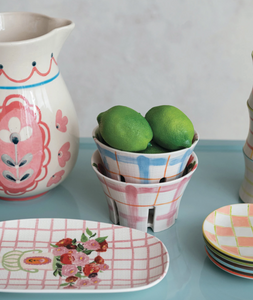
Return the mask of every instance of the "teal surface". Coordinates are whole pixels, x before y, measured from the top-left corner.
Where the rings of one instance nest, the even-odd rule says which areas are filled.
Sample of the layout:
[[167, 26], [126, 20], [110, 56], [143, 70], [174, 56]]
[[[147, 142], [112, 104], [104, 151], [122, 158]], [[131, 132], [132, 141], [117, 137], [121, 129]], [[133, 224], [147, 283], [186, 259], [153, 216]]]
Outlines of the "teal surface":
[[[142, 291], [125, 293], [97, 294], [44, 294], [40, 293], [32, 294], [0, 293], [0, 300], [10, 299], [62, 299], [99, 299], [108, 300], [129, 299], [133, 300], [146, 299], [175, 299], [179, 300], [184, 299], [194, 300], [199, 299], [230, 299], [252, 299], [253, 291], [252, 281], [229, 274], [216, 267], [208, 258], [204, 248], [205, 244], [202, 235], [202, 224], [207, 215], [219, 207], [240, 202], [238, 194], [244, 175], [243, 141], [207, 141], [200, 141], [195, 150], [199, 160], [198, 167], [186, 189], [181, 202], [178, 218], [174, 226], [164, 231], [154, 234], [151, 229], [147, 231], [159, 238], [168, 249], [170, 257], [170, 266], [167, 274], [163, 280], [155, 286]], [[81, 138], [79, 155], [75, 168], [69, 176], [62, 184], [38, 199], [22, 202], [16, 202], [0, 201], [0, 221], [15, 219], [51, 217], [56, 218], [72, 218], [99, 221], [111, 223], [109, 217], [106, 201], [100, 184], [90, 164], [91, 157], [96, 148], [95, 144], [91, 138]]]

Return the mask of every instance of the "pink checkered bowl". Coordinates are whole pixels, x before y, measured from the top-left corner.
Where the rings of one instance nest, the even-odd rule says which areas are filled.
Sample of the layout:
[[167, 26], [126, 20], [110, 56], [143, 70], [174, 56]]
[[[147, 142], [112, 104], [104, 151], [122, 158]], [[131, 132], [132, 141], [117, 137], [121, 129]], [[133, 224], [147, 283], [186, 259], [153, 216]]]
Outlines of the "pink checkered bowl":
[[99, 125], [93, 129], [92, 135], [103, 161], [107, 176], [113, 179], [130, 183], [150, 184], [174, 180], [182, 176], [187, 163], [199, 140], [199, 136], [196, 130], [193, 140], [192, 147], [166, 153], [152, 154], [122, 151], [111, 147], [101, 142], [99, 138]]
[[193, 151], [189, 159], [183, 176], [175, 180], [166, 182], [149, 184], [142, 184], [128, 183], [112, 179], [106, 176], [105, 169], [99, 152], [97, 149], [93, 154], [91, 160], [91, 164], [102, 186], [107, 202], [109, 209], [110, 218], [113, 223], [144, 231], [146, 232], [148, 227], [152, 228], [154, 232], [158, 232], [167, 229], [173, 225], [178, 215], [180, 202], [184, 192], [191, 178], [197, 167], [198, 163], [198, 157]]

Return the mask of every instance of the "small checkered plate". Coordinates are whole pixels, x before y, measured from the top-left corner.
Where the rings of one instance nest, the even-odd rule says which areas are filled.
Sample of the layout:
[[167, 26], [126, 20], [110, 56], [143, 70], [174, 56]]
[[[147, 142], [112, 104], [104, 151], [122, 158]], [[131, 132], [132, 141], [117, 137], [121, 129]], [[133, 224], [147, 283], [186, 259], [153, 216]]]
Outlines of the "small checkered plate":
[[219, 256], [217, 255], [211, 250], [210, 249], [206, 243], [205, 249], [206, 251], [209, 255], [211, 257], [220, 264], [234, 271], [241, 273], [247, 274], [253, 276], [253, 269], [250, 267], [246, 267], [239, 265], [235, 263], [231, 263], [230, 261], [227, 261], [223, 259]]
[[222, 207], [214, 211], [206, 217], [203, 223], [202, 229], [204, 237], [209, 244], [217, 250], [224, 254], [229, 256], [240, 260], [249, 262], [253, 262], [253, 204], [235, 204]]
[[208, 253], [207, 249], [206, 248], [207, 255], [212, 262], [218, 267], [224, 271], [233, 275], [244, 278], [253, 280], [253, 276], [249, 274], [240, 272], [238, 272], [230, 268], [225, 266], [222, 264], [221, 264], [216, 260]]
[[106, 293], [135, 291], [152, 287], [161, 281], [167, 273], [169, 266], [169, 253], [161, 241], [155, 237], [142, 231], [116, 225], [91, 221], [68, 219], [22, 219], [0, 222], [0, 292], [26, 292], [66, 293], [70, 292], [85, 293]]
[[229, 263], [230, 264], [236, 265], [239, 267], [252, 269], [253, 272], [253, 262], [246, 261], [238, 259], [235, 258], [224, 254], [217, 250], [208, 243], [207, 240], [204, 239], [205, 243], [205, 248], [209, 248], [206, 250], [209, 250], [217, 257], [225, 262]]

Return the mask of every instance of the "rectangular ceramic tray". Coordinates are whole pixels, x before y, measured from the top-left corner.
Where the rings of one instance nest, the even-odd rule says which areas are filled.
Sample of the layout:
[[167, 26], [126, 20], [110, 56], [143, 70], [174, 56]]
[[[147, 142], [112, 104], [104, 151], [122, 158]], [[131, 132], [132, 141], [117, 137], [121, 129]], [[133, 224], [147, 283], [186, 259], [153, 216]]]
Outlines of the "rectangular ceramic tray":
[[102, 293], [135, 291], [152, 287], [163, 279], [169, 269], [169, 253], [161, 241], [152, 235], [133, 229], [109, 224], [90, 221], [69, 219], [23, 219], [0, 222], [0, 292], [37, 292], [64, 293], [68, 292], [89, 293]]

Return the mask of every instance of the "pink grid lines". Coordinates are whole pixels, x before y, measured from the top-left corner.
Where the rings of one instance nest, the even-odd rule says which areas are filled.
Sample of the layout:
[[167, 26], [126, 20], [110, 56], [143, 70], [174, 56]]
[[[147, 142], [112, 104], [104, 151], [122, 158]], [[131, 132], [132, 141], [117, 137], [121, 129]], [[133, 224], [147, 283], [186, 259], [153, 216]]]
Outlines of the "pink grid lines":
[[[38, 219], [36, 220], [30, 220], [8, 221], [0, 223], [0, 254], [2, 258], [5, 253], [13, 250], [26, 251], [32, 251], [34, 249], [41, 250], [42, 254], [52, 252], [52, 247], [49, 245], [56, 243], [60, 238], [75, 238], [80, 232], [84, 232], [87, 227], [98, 236], [107, 236], [108, 248], [107, 252], [96, 253], [90, 258], [93, 259], [97, 254], [101, 255], [109, 266], [108, 270], [99, 275], [101, 281], [98, 285], [85, 287], [84, 289], [109, 289], [132, 288], [149, 284], [164, 276], [164, 272], [168, 266], [168, 254], [162, 243], [154, 237], [131, 229], [113, 225], [80, 220], [46, 219]], [[22, 265], [19, 271], [9, 271], [1, 267], [0, 270], [0, 289], [61, 289], [60, 284], [64, 283], [64, 278], [53, 276], [53, 268], [45, 270], [40, 270], [35, 273], [25, 272]], [[32, 242], [29, 237], [25, 240], [24, 236], [32, 232], [34, 233]], [[17, 231], [15, 235], [11, 234], [13, 239], [8, 238], [9, 232]], [[26, 242], [28, 247], [23, 246]], [[42, 245], [38, 249], [37, 245]], [[18, 245], [22, 243], [21, 247]]]
[[[127, 185], [123, 187], [120, 187], [108, 181], [104, 177], [100, 178], [109, 208], [109, 209], [111, 219], [116, 225], [119, 220], [121, 225], [126, 226], [144, 231], [146, 231], [148, 226], [152, 227], [154, 231], [165, 229], [173, 225], [178, 214], [179, 206], [183, 193], [191, 177], [191, 176], [185, 178], [180, 182], [167, 186], [158, 186], [153, 188], [147, 187], [135, 187], [131, 185]], [[154, 217], [149, 225], [149, 211], [154, 208]]]
[[[191, 177], [191, 176], [185, 178], [182, 182], [173, 184], [174, 185], [160, 187], [162, 186], [152, 187], [154, 188], [144, 187], [136, 188], [130, 185], [125, 186], [122, 188], [115, 184], [108, 181], [104, 179], [106, 178], [101, 179], [101, 183], [103, 184], [103, 188], [105, 193], [107, 197], [111, 198], [115, 202], [130, 206], [145, 207], [155, 206], [160, 205], [166, 205], [173, 202], [178, 200], [182, 194], [187, 184]], [[134, 193], [136, 199], [135, 203], [128, 202], [128, 194], [132, 195]], [[122, 193], [126, 195], [126, 198], [121, 197], [121, 200], [118, 200], [116, 196]], [[146, 198], [145, 194], [151, 194], [155, 195], [151, 200]], [[171, 196], [166, 195], [169, 191]], [[179, 195], [178, 191], [182, 191]], [[158, 201], [159, 197], [162, 200]], [[142, 198], [141, 195], [145, 195]], [[175, 197], [175, 193], [177, 196]]]

